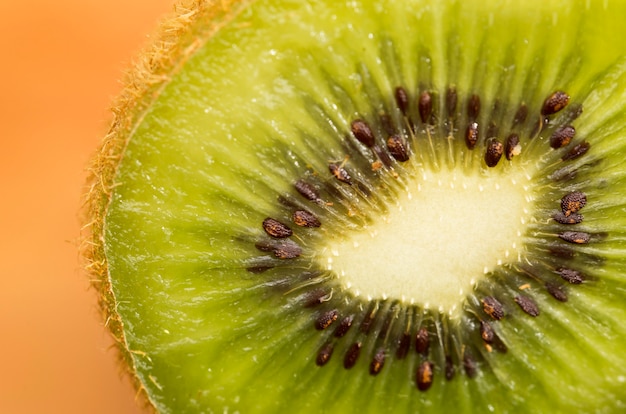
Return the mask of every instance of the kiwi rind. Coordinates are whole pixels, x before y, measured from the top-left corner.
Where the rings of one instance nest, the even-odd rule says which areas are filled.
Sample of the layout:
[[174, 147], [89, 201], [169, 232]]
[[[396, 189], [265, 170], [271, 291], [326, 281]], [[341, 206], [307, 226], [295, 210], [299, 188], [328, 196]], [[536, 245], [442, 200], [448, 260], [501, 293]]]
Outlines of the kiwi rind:
[[[102, 156], [97, 167], [96, 177], [93, 182], [95, 183], [93, 192], [90, 198], [92, 205], [97, 207], [91, 217], [95, 217], [93, 233], [95, 235], [92, 240], [100, 244], [94, 246], [94, 252], [90, 253], [93, 258], [93, 269], [96, 273], [100, 282], [108, 283], [108, 279], [106, 276], [106, 267], [99, 267], [106, 263], [106, 259], [103, 255], [102, 246], [102, 239], [104, 235], [102, 232], [102, 228], [98, 229], [97, 226], [103, 226], [104, 214], [108, 206], [110, 199], [110, 190], [114, 189], [115, 174], [119, 159], [125, 148], [127, 143], [130, 138], [135, 125], [139, 123], [139, 119], [144, 113], [144, 107], [136, 107], [135, 101], [130, 97], [129, 102], [131, 106], [120, 111], [126, 116], [119, 116], [125, 121], [117, 121], [114, 125], [114, 131], [113, 136], [118, 138], [108, 138], [108, 143], [115, 151]], [[116, 308], [116, 302], [110, 286], [104, 288], [100, 287], [104, 303], [104, 308], [109, 312], [113, 312]], [[130, 365], [135, 369], [133, 359], [123, 336], [121, 322], [119, 326], [113, 333], [122, 342], [124, 353], [128, 356]], [[140, 95], [146, 98], [144, 105], [148, 106], [154, 97], [155, 88], [147, 83], [141, 87], [145, 88]], [[468, 391], [451, 386], [445, 390], [452, 396], [458, 393], [462, 396]], [[599, 110], [608, 111], [606, 100], [611, 98], [611, 96], [606, 96], [600, 101]], [[491, 403], [498, 406], [498, 402], [503, 405], [507, 402], [502, 399], [495, 398], [491, 401], [484, 401], [485, 404]], [[169, 66], [169, 62], [163, 66], [164, 73], [170, 74], [175, 70], [173, 66]], [[614, 149], [610, 144], [606, 144], [605, 148], [600, 147], [600, 153], [604, 152], [608, 154]], [[119, 316], [114, 313], [110, 313], [107, 317], [113, 322], [120, 321]], [[506, 369], [501, 367], [497, 372], [501, 379], [506, 377]], [[337, 376], [345, 378], [339, 381], [353, 381], [352, 377], [343, 375], [340, 371]], [[190, 51], [186, 48], [185, 53], [181, 52], [180, 61], [184, 60]], [[619, 139], [619, 131], [607, 131], [605, 135], [610, 135], [611, 132]], [[155, 392], [154, 385], [148, 384], [143, 385]], [[615, 123], [609, 123], [605, 128], [609, 129], [614, 128]], [[620, 270], [619, 265], [614, 271], [613, 275], [618, 275]], [[334, 373], [330, 372], [327, 376], [331, 377]], [[466, 394], [466, 398], [470, 398], [470, 394]], [[153, 404], [157, 405], [161, 404], [153, 401]], [[327, 381], [335, 381], [335, 379], [328, 379]], [[138, 354], [142, 352], [139, 348]], [[480, 393], [480, 390], [473, 390]], [[339, 394], [338, 399], [343, 395]], [[188, 27], [194, 27], [193, 24]], [[506, 367], [506, 361], [503, 365]], [[166, 408], [160, 407], [166, 411]], [[129, 96], [133, 96], [132, 92]], [[470, 383], [469, 387], [473, 387]], [[483, 395], [491, 395], [487, 393]], [[312, 333], [308, 336], [313, 336]]]

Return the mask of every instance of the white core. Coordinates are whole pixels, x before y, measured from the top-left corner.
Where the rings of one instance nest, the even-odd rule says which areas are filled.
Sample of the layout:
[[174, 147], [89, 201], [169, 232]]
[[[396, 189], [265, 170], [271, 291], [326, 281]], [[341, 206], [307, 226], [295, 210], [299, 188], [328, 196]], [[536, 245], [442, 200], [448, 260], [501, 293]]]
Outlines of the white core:
[[428, 173], [423, 175], [408, 192], [399, 198], [396, 205], [390, 206], [388, 215], [374, 218], [374, 224], [358, 232], [334, 239], [323, 251], [324, 266], [338, 275], [344, 286], [356, 294], [370, 298], [394, 298], [451, 313], [455, 313], [468, 293], [479, 279], [501, 264], [518, 260], [532, 199], [527, 191], [528, 180], [523, 173], [491, 176], [468, 176], [451, 172]]

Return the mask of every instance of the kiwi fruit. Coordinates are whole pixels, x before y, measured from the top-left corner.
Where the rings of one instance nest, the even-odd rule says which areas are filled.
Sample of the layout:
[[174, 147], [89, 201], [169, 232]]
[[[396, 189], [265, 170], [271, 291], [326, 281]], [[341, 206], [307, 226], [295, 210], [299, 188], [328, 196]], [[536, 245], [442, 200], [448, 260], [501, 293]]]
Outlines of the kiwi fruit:
[[314, 1], [181, 2], [176, 16], [164, 25], [160, 39], [141, 59], [114, 108], [114, 122], [93, 165], [89, 194], [86, 254], [106, 319], [140, 391], [155, 410], [163, 413], [224, 412], [623, 412], [626, 408], [626, 107], [625, 2], [610, 1], [323, 1]]

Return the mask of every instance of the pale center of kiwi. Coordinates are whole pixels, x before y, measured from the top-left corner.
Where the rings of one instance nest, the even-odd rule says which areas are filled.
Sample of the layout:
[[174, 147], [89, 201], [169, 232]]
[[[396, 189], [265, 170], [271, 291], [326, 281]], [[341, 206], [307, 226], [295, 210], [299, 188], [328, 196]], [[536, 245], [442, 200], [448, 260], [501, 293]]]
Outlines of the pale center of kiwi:
[[529, 177], [520, 169], [509, 169], [506, 173], [464, 175], [458, 172], [425, 172], [416, 179], [407, 192], [399, 196], [396, 205], [389, 206], [387, 215], [374, 218], [374, 224], [341, 238], [333, 239], [323, 251], [324, 265], [338, 276], [345, 287], [357, 295], [371, 298], [390, 298], [418, 304], [452, 314], [456, 314], [470, 289], [483, 277], [489, 275], [497, 266], [518, 261], [521, 254], [526, 224], [529, 220], [532, 198], [528, 190]]

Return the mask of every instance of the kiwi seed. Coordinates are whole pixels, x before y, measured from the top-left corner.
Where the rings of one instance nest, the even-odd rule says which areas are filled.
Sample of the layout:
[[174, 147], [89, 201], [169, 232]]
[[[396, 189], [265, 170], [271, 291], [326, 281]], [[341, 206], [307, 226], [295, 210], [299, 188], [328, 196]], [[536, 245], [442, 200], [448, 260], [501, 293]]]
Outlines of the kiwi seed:
[[341, 164], [333, 163], [329, 163], [328, 169], [334, 177], [339, 181], [348, 185], [352, 185], [352, 179], [350, 175], [347, 170], [343, 168], [343, 163]]
[[541, 111], [541, 115], [546, 116], [555, 114], [563, 109], [568, 104], [570, 100], [570, 96], [566, 93], [562, 91], [556, 91], [548, 96], [545, 100], [542, 107]]
[[[485, 154], [485, 162], [488, 167], [495, 167], [500, 160], [502, 156], [504, 151], [504, 147], [502, 143], [496, 138], [490, 138], [487, 143], [487, 148]], [[498, 135], [493, 130], [487, 134], [490, 135]]]
[[384, 348], [380, 348], [375, 354], [370, 365], [370, 374], [373, 375], [378, 375], [381, 371], [384, 366], [385, 360], [385, 352], [386, 352]]
[[583, 142], [578, 144], [573, 147], [562, 157], [562, 161], [570, 161], [578, 158], [583, 155], [589, 150], [590, 146], [591, 145], [587, 142]]
[[428, 390], [431, 386], [433, 382], [433, 378], [434, 374], [433, 369], [433, 364], [429, 361], [423, 361], [420, 365], [417, 372], [417, 376], [416, 380], [417, 386], [420, 391], [424, 391]]
[[588, 233], [575, 231], [566, 231], [559, 234], [560, 238], [570, 243], [579, 244], [585, 244], [590, 243], [591, 237]]
[[387, 141], [387, 147], [389, 151], [393, 158], [400, 162], [408, 161], [409, 157], [408, 150], [406, 146], [401, 137], [396, 135], [392, 135], [394, 136], [389, 137]]
[[584, 218], [584, 216], [578, 213], [571, 213], [567, 215], [562, 212], [558, 212], [553, 215], [553, 219], [559, 223], [562, 224], [578, 224], [582, 222]]
[[421, 122], [425, 124], [430, 122], [430, 118], [432, 113], [432, 99], [431, 94], [427, 91], [423, 91], [420, 95], [418, 105]]
[[496, 299], [493, 297], [489, 296], [482, 299], [483, 308], [484, 312], [496, 320], [501, 320], [504, 316], [504, 312], [502, 304]]
[[495, 333], [493, 329], [489, 323], [485, 321], [481, 321], [480, 324], [481, 336], [484, 341], [489, 344], [493, 342], [495, 337]]
[[574, 213], [578, 212], [581, 209], [586, 205], [587, 201], [586, 195], [581, 192], [577, 191], [568, 194], [564, 196], [561, 200], [561, 207], [563, 214], [567, 217]]
[[474, 122], [471, 122], [467, 127], [466, 134], [466, 138], [465, 136], [467, 148], [471, 150], [475, 147], [478, 141], [478, 137], [479, 133], [478, 128], [478, 123]]
[[469, 98], [467, 108], [467, 114], [470, 121], [474, 121], [478, 116], [480, 113], [480, 98], [477, 94], [472, 94]]
[[568, 145], [575, 136], [575, 128], [569, 125], [556, 129], [553, 133], [550, 139], [550, 144], [552, 148], [556, 149], [561, 148]]
[[452, 87], [449, 87], [446, 93], [446, 107], [448, 115], [450, 118], [454, 118], [456, 114], [457, 102], [458, 98], [456, 88]]
[[330, 359], [332, 355], [334, 349], [332, 344], [325, 344], [319, 351], [317, 356], [316, 359], [316, 364], [319, 366], [324, 366]]
[[402, 113], [402, 114], [406, 115], [409, 105], [409, 99], [406, 90], [402, 87], [397, 87], [395, 90], [395, 96], [396, 102], [398, 107]]
[[336, 309], [326, 312], [318, 317], [318, 318], [315, 325], [318, 330], [323, 330], [328, 328], [331, 324], [337, 320], [338, 316], [338, 311]]
[[578, 284], [582, 283], [585, 279], [581, 272], [577, 270], [570, 269], [564, 268], [560, 268], [555, 271], [562, 277], [562, 278], [572, 284]]
[[520, 124], [524, 124], [526, 120], [528, 115], [528, 108], [526, 104], [522, 103], [515, 114], [513, 119], [512, 126], [513, 128]]
[[426, 328], [422, 327], [418, 331], [416, 335], [416, 340], [415, 344], [417, 353], [421, 354], [425, 356], [428, 354], [429, 345], [430, 343], [428, 331]]
[[506, 159], [510, 161], [513, 157], [520, 154], [521, 148], [518, 134], [513, 133], [507, 137], [505, 149], [505, 155]]
[[539, 309], [537, 305], [532, 298], [524, 295], [517, 295], [514, 300], [520, 307], [524, 312], [531, 316], [535, 317], [539, 315]]
[[275, 238], [283, 238], [290, 237], [293, 233], [291, 229], [286, 225], [274, 219], [270, 218], [267, 218], [263, 221], [262, 225], [266, 233], [271, 236]]
[[470, 378], [475, 378], [478, 372], [478, 369], [476, 361], [470, 351], [465, 350], [463, 357], [463, 365], [466, 375]]
[[361, 342], [354, 342], [349, 348], [345, 355], [344, 360], [344, 368], [347, 369], [354, 367], [360, 355], [362, 344]]
[[372, 147], [375, 143], [375, 139], [372, 131], [368, 124], [364, 120], [357, 119], [352, 122], [351, 126], [352, 132], [357, 140], [362, 143], [368, 147]]
[[302, 196], [311, 201], [320, 201], [319, 192], [310, 184], [302, 180], [298, 180], [294, 185], [295, 188]]
[[568, 297], [566, 292], [563, 287], [553, 282], [547, 282], [546, 287], [548, 291], [553, 297], [559, 301], [563, 302], [567, 302], [568, 301]]
[[308, 211], [304, 210], [296, 210], [293, 214], [293, 220], [296, 225], [303, 227], [308, 227], [313, 228], [321, 226], [321, 223], [317, 217], [313, 214]]

